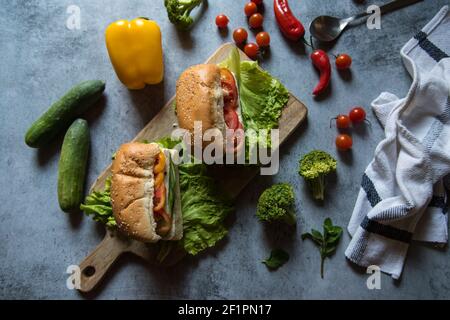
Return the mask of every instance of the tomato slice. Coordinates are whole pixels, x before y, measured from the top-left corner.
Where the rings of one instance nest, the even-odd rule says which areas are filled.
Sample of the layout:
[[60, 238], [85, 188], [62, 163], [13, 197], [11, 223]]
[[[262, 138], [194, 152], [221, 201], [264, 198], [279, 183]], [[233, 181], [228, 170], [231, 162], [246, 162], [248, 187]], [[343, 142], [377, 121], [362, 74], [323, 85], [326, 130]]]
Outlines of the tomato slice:
[[166, 213], [164, 209], [162, 209], [153, 213], [157, 224], [156, 231], [157, 235], [163, 236], [167, 234], [171, 229], [172, 225], [172, 218]]
[[236, 130], [239, 126], [239, 118], [237, 113], [234, 109], [230, 108], [224, 108], [224, 116], [225, 122], [227, 126], [229, 129]]
[[154, 209], [153, 207], [154, 212], [158, 211], [164, 208], [165, 202], [165, 196], [166, 191], [165, 186], [163, 183], [159, 188], [156, 189], [154, 196]]
[[229, 70], [225, 68], [221, 68], [221, 85], [223, 90], [224, 98], [224, 108], [228, 108], [230, 107], [234, 109], [236, 109], [238, 105], [238, 95], [236, 83], [233, 75]]
[[[227, 146], [226, 151], [228, 153], [232, 153], [236, 154], [240, 153], [243, 148], [245, 140], [245, 133], [242, 134], [235, 131], [234, 133], [233, 144], [229, 146], [227, 142]], [[238, 126], [239, 127], [233, 130], [244, 130], [243, 126], [239, 121]]]

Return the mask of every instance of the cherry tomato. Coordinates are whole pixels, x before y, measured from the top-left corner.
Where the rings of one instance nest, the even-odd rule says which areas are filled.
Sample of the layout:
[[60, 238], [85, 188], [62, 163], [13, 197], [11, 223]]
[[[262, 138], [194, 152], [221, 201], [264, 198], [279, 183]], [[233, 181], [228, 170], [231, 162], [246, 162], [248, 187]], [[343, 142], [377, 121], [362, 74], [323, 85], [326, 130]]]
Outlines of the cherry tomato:
[[252, 2], [259, 6], [260, 5], [263, 3], [263, 0], [251, 0], [251, 2]]
[[236, 109], [238, 104], [237, 102], [238, 96], [236, 83], [234, 77], [231, 72], [227, 69], [222, 67], [221, 72], [221, 84], [224, 95], [224, 108], [229, 108]]
[[248, 21], [251, 28], [257, 29], [262, 27], [264, 18], [263, 19], [263, 15], [259, 13], [254, 13], [254, 14], [250, 16], [249, 21]]
[[239, 127], [239, 118], [236, 112], [236, 111], [231, 108], [224, 108], [224, 116], [225, 122], [228, 128], [234, 130], [238, 129]]
[[335, 144], [336, 142], [336, 146], [339, 150], [343, 150], [343, 151], [351, 149], [352, 145], [352, 137], [347, 134], [340, 134], [336, 137]]
[[215, 21], [217, 26], [220, 28], [226, 28], [229, 22], [229, 20], [227, 16], [223, 14], [221, 14], [217, 16]]
[[233, 38], [234, 40], [237, 44], [241, 44], [245, 42], [247, 39], [248, 35], [247, 31], [243, 28], [239, 28], [235, 30], [234, 30], [233, 34]]
[[268, 32], [259, 32], [256, 36], [256, 40], [257, 44], [261, 47], [268, 47], [270, 44], [270, 36]]
[[245, 45], [244, 50], [245, 54], [250, 58], [252, 59], [256, 59], [259, 51], [259, 47], [257, 44], [253, 43], [249, 43]]
[[257, 13], [258, 9], [256, 4], [254, 2], [250, 2], [245, 5], [244, 10], [245, 13], [248, 17], [256, 13]]
[[347, 129], [349, 128], [351, 123], [350, 119], [347, 115], [343, 115], [339, 114], [335, 119], [336, 119], [336, 127], [339, 129]]
[[340, 54], [336, 57], [336, 61], [335, 62], [338, 69], [342, 70], [350, 68], [352, 61], [351, 57], [347, 54]]
[[352, 123], [357, 124], [355, 123], [360, 123], [366, 120], [366, 114], [365, 110], [361, 107], [354, 107], [349, 113], [349, 117], [352, 122]]

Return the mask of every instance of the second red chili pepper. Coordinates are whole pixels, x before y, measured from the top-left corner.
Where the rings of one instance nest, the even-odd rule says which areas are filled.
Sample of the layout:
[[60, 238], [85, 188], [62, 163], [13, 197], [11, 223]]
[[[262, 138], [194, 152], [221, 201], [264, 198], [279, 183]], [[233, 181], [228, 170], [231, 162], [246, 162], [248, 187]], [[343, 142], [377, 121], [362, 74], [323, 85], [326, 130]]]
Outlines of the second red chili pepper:
[[320, 77], [319, 82], [313, 91], [313, 95], [317, 96], [321, 94], [328, 87], [331, 77], [331, 66], [329, 58], [325, 51], [318, 49], [320, 50], [314, 50], [310, 57], [314, 66], [318, 69], [320, 73]]
[[274, 10], [276, 19], [279, 26], [283, 34], [288, 38], [292, 40], [296, 41], [302, 38], [305, 34], [305, 30], [302, 24], [294, 15], [290, 9], [289, 5], [287, 0], [274, 0]]

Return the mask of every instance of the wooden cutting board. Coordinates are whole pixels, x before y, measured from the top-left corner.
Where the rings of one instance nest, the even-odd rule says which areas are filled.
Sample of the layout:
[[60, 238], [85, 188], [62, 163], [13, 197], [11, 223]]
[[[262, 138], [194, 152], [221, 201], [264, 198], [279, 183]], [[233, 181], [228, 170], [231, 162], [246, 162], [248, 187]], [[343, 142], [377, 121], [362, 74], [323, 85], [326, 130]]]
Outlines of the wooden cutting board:
[[[112, 265], [122, 253], [130, 252], [146, 260], [150, 263], [156, 263], [156, 255], [158, 251], [158, 245], [147, 244], [129, 239], [115, 231], [107, 229], [105, 237], [99, 245], [79, 264], [81, 272], [80, 291], [89, 292], [97, 285]], [[173, 129], [173, 124], [178, 122], [172, 107], [175, 97], [172, 97], [156, 116], [138, 134], [132, 141], [153, 141], [166, 136], [170, 136]], [[212, 171], [214, 176], [222, 181], [221, 185], [234, 199], [254, 176], [259, 173], [259, 169], [240, 166], [227, 167], [223, 166], [215, 166]], [[281, 145], [297, 127], [307, 118], [307, 107], [290, 93], [290, 98], [286, 106], [283, 110], [279, 125], [280, 132], [279, 136]], [[222, 46], [209, 57], [205, 63], [217, 64], [227, 58], [234, 44], [228, 43]], [[163, 266], [170, 266], [181, 260], [185, 255], [183, 250], [171, 252], [164, 262]], [[110, 174], [110, 165], [97, 179], [90, 190], [103, 190], [105, 181]], [[250, 60], [243, 52], [239, 50], [242, 60]]]

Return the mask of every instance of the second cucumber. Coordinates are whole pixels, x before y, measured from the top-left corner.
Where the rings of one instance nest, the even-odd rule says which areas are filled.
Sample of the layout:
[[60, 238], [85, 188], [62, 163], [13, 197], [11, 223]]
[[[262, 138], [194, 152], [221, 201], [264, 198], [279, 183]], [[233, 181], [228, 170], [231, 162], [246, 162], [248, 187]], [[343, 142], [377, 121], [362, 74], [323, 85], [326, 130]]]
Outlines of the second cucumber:
[[90, 140], [89, 128], [86, 121], [82, 119], [76, 119], [68, 129], [63, 142], [59, 164], [58, 173], [58, 199], [61, 209], [66, 212], [71, 212], [78, 209], [83, 199], [83, 193]]
[[105, 88], [105, 82], [98, 80], [88, 80], [80, 83], [67, 92], [65, 95], [56, 102], [38, 119], [34, 122], [28, 130], [25, 137], [25, 141], [28, 146], [35, 148], [39, 148], [44, 146], [50, 142], [59, 132], [67, 128], [77, 116], [78, 116], [99, 100]]

